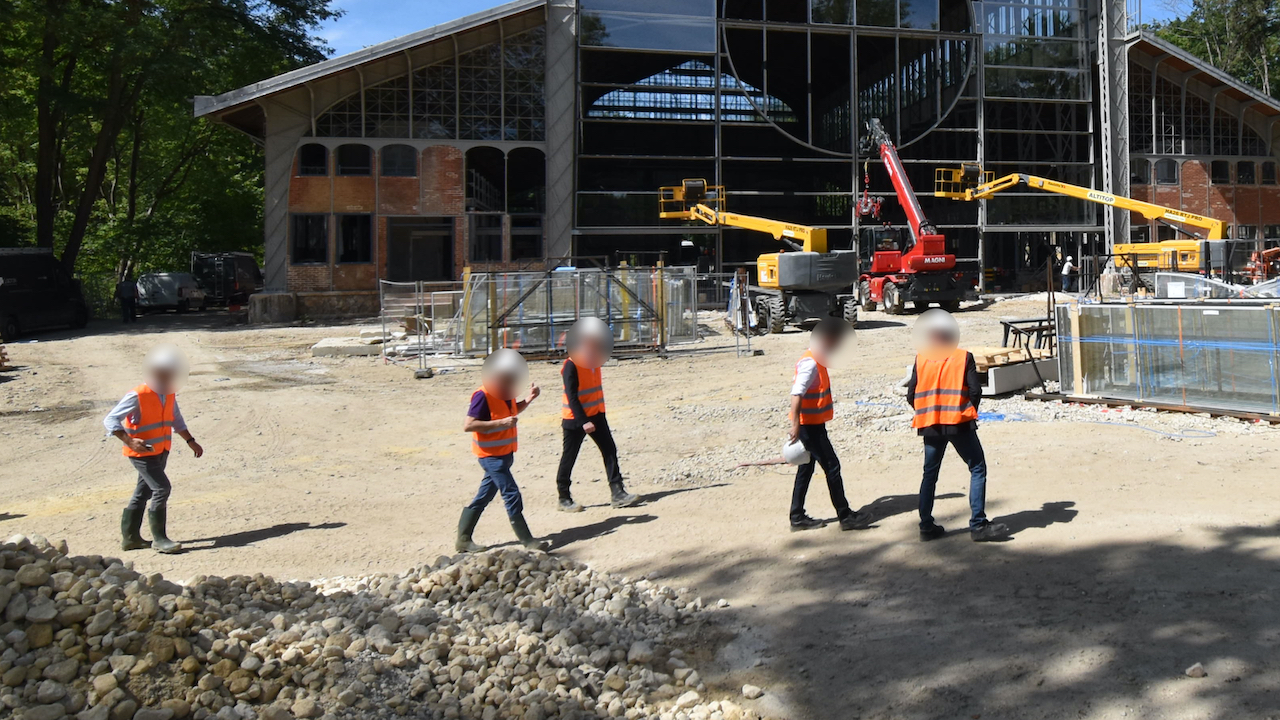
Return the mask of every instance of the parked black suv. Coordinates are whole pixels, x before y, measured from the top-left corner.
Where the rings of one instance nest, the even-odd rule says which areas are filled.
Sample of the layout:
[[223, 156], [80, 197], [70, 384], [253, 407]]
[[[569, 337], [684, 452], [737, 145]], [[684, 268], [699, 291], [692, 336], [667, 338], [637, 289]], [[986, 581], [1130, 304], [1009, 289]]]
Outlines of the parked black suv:
[[249, 295], [263, 291], [263, 277], [254, 257], [248, 253], [238, 252], [214, 253], [192, 252], [191, 273], [205, 292], [210, 305], [226, 306], [247, 304]]
[[0, 337], [5, 341], [13, 341], [23, 334], [39, 329], [61, 327], [82, 328], [88, 323], [89, 315], [80, 282], [72, 277], [48, 249], [0, 249]]

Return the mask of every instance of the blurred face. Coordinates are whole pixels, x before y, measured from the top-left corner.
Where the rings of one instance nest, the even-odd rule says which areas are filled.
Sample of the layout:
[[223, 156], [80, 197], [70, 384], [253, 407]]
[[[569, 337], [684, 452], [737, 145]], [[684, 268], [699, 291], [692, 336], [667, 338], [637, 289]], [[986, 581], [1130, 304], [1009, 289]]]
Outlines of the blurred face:
[[595, 337], [584, 337], [578, 341], [571, 357], [575, 364], [592, 369], [600, 367], [605, 361], [605, 350], [599, 338]]
[[512, 400], [516, 398], [519, 393], [519, 380], [516, 375], [504, 373], [495, 375], [491, 380], [492, 386], [489, 391], [504, 400]]
[[148, 386], [158, 393], [168, 393], [174, 388], [176, 376], [172, 370], [153, 368], [150, 372]]

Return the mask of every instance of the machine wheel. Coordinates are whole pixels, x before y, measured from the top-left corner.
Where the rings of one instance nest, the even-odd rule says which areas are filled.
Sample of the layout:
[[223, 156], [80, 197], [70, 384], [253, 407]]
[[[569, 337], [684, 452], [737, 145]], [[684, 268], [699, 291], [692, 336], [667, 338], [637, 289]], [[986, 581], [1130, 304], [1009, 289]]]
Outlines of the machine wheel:
[[11, 342], [15, 341], [20, 337], [21, 331], [20, 325], [16, 315], [12, 315], [4, 320], [3, 326], [0, 326], [0, 340], [7, 342]]
[[785, 300], [781, 295], [769, 297], [770, 313], [768, 327], [770, 333], [776, 334], [780, 334], [784, 331], [786, 323], [786, 315]]
[[939, 304], [941, 308], [951, 313], [955, 313], [959, 311], [961, 306], [960, 300], [947, 300]]
[[886, 313], [892, 315], [900, 315], [904, 313], [905, 305], [902, 295], [901, 289], [895, 284], [886, 281], [883, 290], [884, 305]]
[[852, 327], [856, 327], [858, 320], [859, 305], [856, 299], [850, 298], [843, 303], [843, 319]]
[[757, 331], [761, 334], [767, 334], [771, 325], [772, 310], [769, 296], [758, 296], [755, 301], [755, 310], [757, 317]]
[[862, 310], [866, 312], [872, 312], [876, 310], [877, 302], [872, 298], [871, 285], [868, 280], [862, 280], [858, 286], [858, 298], [860, 302]]

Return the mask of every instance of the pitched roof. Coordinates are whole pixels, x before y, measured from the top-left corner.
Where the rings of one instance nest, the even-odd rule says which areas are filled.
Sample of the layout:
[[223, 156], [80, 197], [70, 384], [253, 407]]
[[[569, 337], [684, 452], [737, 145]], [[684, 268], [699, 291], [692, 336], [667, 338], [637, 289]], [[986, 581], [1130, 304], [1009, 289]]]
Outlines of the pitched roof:
[[1190, 77], [1219, 90], [1225, 95], [1238, 102], [1249, 104], [1260, 114], [1271, 117], [1280, 116], [1280, 101], [1264, 92], [1243, 83], [1226, 72], [1211, 65], [1200, 58], [1146, 30], [1141, 30], [1132, 36], [1130, 42], [1132, 49], [1147, 55], [1161, 58], [1161, 62], [1182, 73], [1189, 73]]
[[514, 0], [499, 6], [374, 45], [289, 72], [234, 90], [214, 96], [195, 96], [194, 101], [194, 115], [198, 117], [222, 112], [266, 96], [296, 87], [313, 80], [391, 56], [412, 48], [530, 10], [545, 6], [547, 0]]

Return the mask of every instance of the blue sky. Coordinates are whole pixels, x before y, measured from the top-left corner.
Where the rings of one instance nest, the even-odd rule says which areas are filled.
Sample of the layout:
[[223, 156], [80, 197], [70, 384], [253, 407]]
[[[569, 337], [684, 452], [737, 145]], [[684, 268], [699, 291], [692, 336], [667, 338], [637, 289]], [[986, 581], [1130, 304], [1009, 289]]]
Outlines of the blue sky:
[[[339, 55], [502, 4], [501, 0], [337, 0], [336, 5], [347, 12], [343, 17], [322, 27], [319, 34], [326, 39], [335, 54]], [[1172, 17], [1190, 5], [1189, 0], [1142, 0], [1143, 19], [1147, 21]]]

